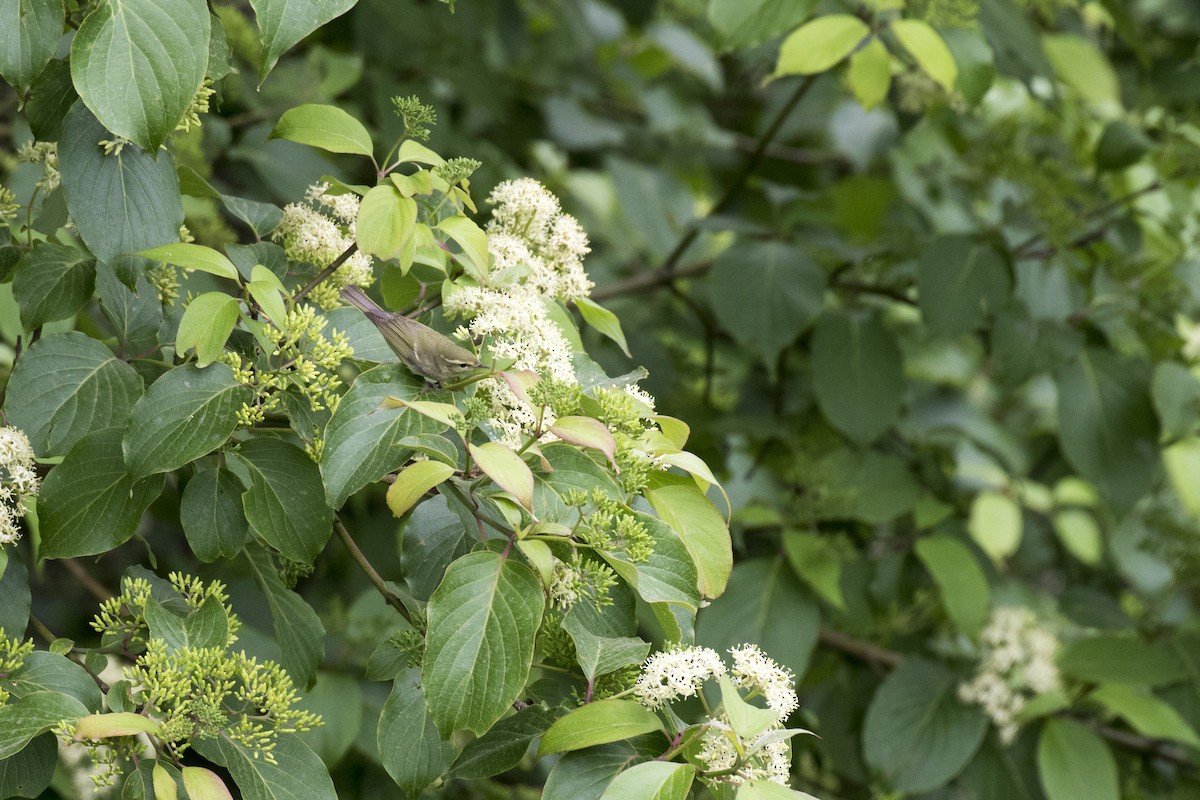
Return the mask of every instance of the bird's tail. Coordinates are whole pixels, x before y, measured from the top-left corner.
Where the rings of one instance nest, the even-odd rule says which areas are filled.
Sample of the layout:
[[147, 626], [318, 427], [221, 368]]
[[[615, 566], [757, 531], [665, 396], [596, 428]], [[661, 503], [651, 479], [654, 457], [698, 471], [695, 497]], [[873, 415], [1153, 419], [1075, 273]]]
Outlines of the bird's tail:
[[387, 312], [377, 304], [364, 292], [358, 286], [352, 285], [348, 285], [341, 290], [341, 297], [348, 302], [358, 308], [366, 314], [371, 315], [388, 316]]

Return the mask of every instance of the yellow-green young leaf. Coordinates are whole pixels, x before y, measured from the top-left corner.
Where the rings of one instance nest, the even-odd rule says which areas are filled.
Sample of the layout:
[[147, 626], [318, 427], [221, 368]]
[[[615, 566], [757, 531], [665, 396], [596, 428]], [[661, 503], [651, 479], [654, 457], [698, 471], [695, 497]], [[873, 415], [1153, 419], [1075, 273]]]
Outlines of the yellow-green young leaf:
[[183, 781], [189, 800], [233, 800], [233, 796], [219, 776], [205, 768], [184, 766], [182, 770]]
[[863, 107], [868, 110], [876, 106], [886, 98], [891, 80], [891, 57], [883, 43], [877, 38], [873, 37], [869, 43], [851, 55], [848, 76], [850, 86], [856, 98]]
[[772, 710], [755, 706], [745, 701], [727, 676], [723, 675], [719, 678], [723, 708], [733, 730], [744, 741], [752, 740], [772, 726], [778, 719], [778, 715]]
[[403, 195], [394, 186], [382, 185], [371, 189], [362, 200], [356, 224], [356, 240], [360, 250], [383, 260], [400, 259], [415, 230], [417, 213], [416, 201]]
[[1101, 51], [1087, 39], [1073, 34], [1045, 34], [1042, 39], [1043, 48], [1060, 79], [1079, 93], [1086, 101], [1099, 104], [1120, 102], [1119, 82], [1111, 64]]
[[475, 222], [464, 216], [451, 216], [438, 223], [437, 229], [449, 236], [463, 251], [459, 259], [466, 271], [475, 278], [483, 280], [487, 277], [489, 269], [488, 237]]
[[278, 277], [267, 268], [261, 265], [256, 265], [252, 268], [251, 280], [247, 285], [247, 289], [252, 297], [259, 305], [275, 326], [286, 333], [287, 329], [287, 314], [286, 305], [283, 299], [284, 288]]
[[619, 319], [614, 313], [586, 297], [577, 298], [575, 302], [585, 322], [598, 332], [614, 341], [621, 349], [627, 357], [631, 356]]
[[388, 489], [385, 501], [395, 517], [401, 517], [411, 509], [426, 492], [444, 481], [454, 473], [454, 468], [440, 461], [425, 460], [413, 463], [398, 474], [395, 481]]
[[[536, 539], [522, 539], [517, 542], [518, 548], [536, 570], [544, 585], [549, 588], [553, 581], [553, 565], [555, 560], [549, 546], [543, 541]], [[570, 533], [569, 528], [565, 532]]]
[[372, 143], [368, 131], [357, 119], [336, 106], [316, 104], [307, 104], [285, 111], [268, 138], [280, 138], [320, 148], [330, 152], [362, 155], [372, 157]]
[[1082, 723], [1072, 720], [1054, 718], [1046, 722], [1038, 742], [1037, 762], [1040, 781], [1048, 800], [1118, 800], [1120, 793], [1117, 767], [1111, 751], [1103, 740]]
[[1155, 738], [1177, 741], [1200, 749], [1200, 737], [1192, 726], [1186, 722], [1175, 708], [1146, 690], [1123, 684], [1104, 684], [1091, 694], [1091, 699], [1123, 718], [1139, 733]]
[[1020, 544], [1023, 530], [1020, 506], [1008, 496], [997, 492], [987, 491], [979, 494], [972, 503], [968, 527], [971, 536], [984, 552], [996, 562], [1002, 561], [1015, 552]]
[[194, 347], [197, 355], [197, 366], [204, 367], [212, 363], [219, 357], [239, 315], [239, 305], [236, 299], [221, 292], [208, 292], [198, 296], [189, 303], [180, 322], [176, 340], [176, 349], [180, 354]]
[[432, 172], [422, 169], [411, 175], [404, 175], [397, 173], [390, 174], [389, 178], [393, 185], [406, 197], [411, 197], [415, 195], [427, 195], [433, 192]]
[[593, 702], [575, 709], [554, 722], [542, 737], [538, 752], [539, 756], [551, 753], [577, 750], [595, 745], [618, 741], [639, 735], [661, 730], [663, 726], [661, 719], [654, 713], [636, 701], [620, 699], [605, 699]]
[[901, 44], [928, 75], [947, 92], [952, 91], [958, 74], [958, 68], [952, 53], [940, 35], [926, 22], [915, 19], [899, 19], [892, 22], [892, 31]]
[[681, 420], [670, 416], [656, 415], [649, 418], [657, 423], [662, 433], [674, 444], [676, 448], [682, 450], [690, 436], [690, 426]]
[[860, 18], [846, 14], [834, 14], [820, 17], [810, 21], [789, 34], [782, 44], [775, 72], [776, 76], [796, 74], [808, 75], [826, 71], [851, 54], [862, 40], [870, 34], [870, 29]]
[[[175, 800], [178, 796], [178, 789], [174, 779], [162, 765], [156, 761], [152, 773], [152, 781], [154, 789], [155, 800]], [[192, 788], [185, 785], [188, 792], [189, 800], [205, 800], [200, 794], [192, 795]], [[188, 768], [185, 768], [185, 775]]]
[[688, 797], [695, 773], [695, 767], [689, 764], [661, 761], [649, 761], [634, 766], [617, 775], [600, 796], [600, 800], [684, 800]]
[[614, 437], [607, 427], [597, 419], [580, 416], [565, 416], [557, 419], [549, 431], [564, 441], [583, 447], [588, 447], [601, 451], [612, 465], [616, 467], [614, 459], [616, 444]]
[[234, 264], [223, 254], [211, 248], [201, 245], [181, 242], [157, 247], [141, 251], [138, 255], [157, 261], [161, 261], [188, 269], [199, 270], [232, 280], [237, 280], [238, 272]]
[[1054, 514], [1054, 528], [1061, 542], [1068, 551], [1085, 564], [1094, 565], [1099, 563], [1103, 554], [1103, 545], [1101, 532], [1094, 518], [1088, 511], [1080, 509], [1063, 509]]
[[468, 444], [469, 453], [479, 468], [499, 486], [514, 496], [525, 509], [532, 510], [533, 500], [534, 477], [530, 469], [514, 451], [497, 442], [489, 442], [479, 446]]
[[645, 492], [646, 496], [660, 518], [667, 523], [683, 542], [697, 569], [697, 588], [703, 597], [712, 598], [720, 596], [728, 583], [733, 564], [731, 539], [724, 518], [708, 498], [692, 485], [668, 485]]
[[809, 532], [789, 531], [784, 533], [783, 542], [784, 552], [794, 571], [825, 600], [838, 609], [845, 609], [845, 601], [841, 587], [842, 559], [834, 542], [829, 537]]
[[94, 714], [84, 717], [77, 723], [75, 735], [77, 739], [99, 739], [123, 736], [130, 736], [142, 733], [157, 735], [161, 732], [161, 725], [145, 716], [130, 712], [120, 712], [118, 713]]
[[1163, 460], [1169, 480], [1185, 509], [1195, 518], [1200, 518], [1200, 482], [1195, 477], [1200, 474], [1200, 437], [1190, 437], [1172, 445], [1163, 451]]
[[445, 163], [444, 159], [438, 154], [422, 144], [409, 138], [403, 142], [398, 150], [397, 163], [407, 163], [411, 162], [425, 164], [431, 166], [439, 166]]
[[767, 780], [758, 780], [742, 783], [735, 796], [736, 800], [816, 800], [818, 799], [806, 793], [791, 789], [786, 786]]
[[934, 536], [919, 540], [916, 545], [917, 556], [929, 571], [938, 587], [946, 612], [961, 631], [971, 636], [978, 635], [988, 615], [990, 604], [987, 578], [975, 557], [967, 546], [947, 536]]
[[455, 405], [439, 402], [411, 400], [388, 396], [382, 405], [386, 408], [406, 407], [421, 415], [438, 421], [449, 427], [454, 427], [457, 421], [462, 418], [462, 413]]

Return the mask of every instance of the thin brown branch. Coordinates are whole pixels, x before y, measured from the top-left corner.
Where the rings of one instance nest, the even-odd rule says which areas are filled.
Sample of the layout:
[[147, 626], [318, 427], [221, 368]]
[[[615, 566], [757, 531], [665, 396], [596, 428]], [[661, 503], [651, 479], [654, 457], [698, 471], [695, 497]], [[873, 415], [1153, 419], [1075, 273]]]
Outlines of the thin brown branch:
[[298, 303], [305, 297], [318, 285], [329, 277], [349, 259], [357, 250], [357, 245], [353, 243], [328, 266], [322, 270], [306, 285], [295, 294], [292, 299], [294, 303]]
[[337, 534], [353, 558], [387, 603], [409, 622], [413, 622], [410, 612], [399, 597], [387, 587], [386, 582], [369, 561], [353, 539], [339, 517], [334, 516], [334, 528]]
[[903, 654], [853, 637], [828, 627], [822, 627], [819, 634], [819, 641], [821, 645], [857, 658], [868, 663], [883, 665], [890, 668], [896, 667], [903, 659]]
[[676, 280], [701, 276], [712, 268], [712, 261], [707, 261], [669, 272], [655, 271], [639, 273], [606, 287], [599, 287], [591, 293], [590, 297], [597, 302], [616, 297], [633, 294], [646, 290], [656, 289], [669, 284]]
[[57, 561], [71, 574], [73, 578], [99, 601], [104, 602], [116, 594], [105, 586], [95, 578], [76, 560], [72, 558], [64, 558]]
[[[1134, 190], [1105, 202], [1087, 212], [1081, 217], [1081, 221], [1088, 221], [1096, 219], [1147, 194], [1163, 189], [1163, 180], [1156, 180], [1141, 188]], [[1042, 232], [1037, 232], [1011, 248], [1014, 259], [1048, 257], [1058, 250], [1054, 248], [1047, 248], [1048, 254], [1038, 251], [1038, 255], [1028, 252], [1032, 247], [1043, 240], [1046, 235]], [[1071, 247], [1083, 246], [1102, 236], [1106, 227], [1080, 235], [1070, 243]]]

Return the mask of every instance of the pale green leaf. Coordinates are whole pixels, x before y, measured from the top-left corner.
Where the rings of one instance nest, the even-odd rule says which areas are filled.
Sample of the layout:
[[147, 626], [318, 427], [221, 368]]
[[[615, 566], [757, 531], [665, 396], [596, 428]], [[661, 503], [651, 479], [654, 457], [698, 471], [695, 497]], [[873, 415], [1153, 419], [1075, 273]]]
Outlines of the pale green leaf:
[[594, 701], [574, 709], [556, 721], [542, 737], [539, 747], [539, 756], [551, 753], [575, 750], [625, 739], [641, 734], [663, 730], [663, 723], [659, 716], [636, 701], [620, 699], [605, 699]]
[[1100, 704], [1129, 723], [1132, 728], [1143, 735], [1158, 739], [1166, 739], [1180, 742], [1195, 748], [1200, 748], [1200, 736], [1175, 708], [1160, 698], [1143, 689], [1121, 684], [1103, 684], [1090, 695], [1091, 700]]
[[359, 249], [363, 252], [383, 260], [399, 259], [415, 230], [417, 218], [417, 206], [414, 200], [405, 197], [393, 186], [379, 185], [367, 192], [360, 205], [356, 228], [356, 239]]
[[1102, 739], [1082, 724], [1074, 720], [1055, 718], [1046, 722], [1038, 742], [1037, 763], [1041, 784], [1049, 800], [1119, 800], [1120, 794], [1117, 766], [1109, 748]]
[[566, 416], [557, 418], [549, 431], [562, 440], [575, 445], [600, 450], [615, 468], [614, 458], [617, 444], [610, 430], [600, 421], [591, 417], [575, 416]]
[[1098, 523], [1089, 511], [1082, 509], [1068, 508], [1057, 511], [1053, 518], [1054, 528], [1064, 547], [1074, 556], [1082, 562], [1093, 566], [1099, 564], [1103, 556], [1103, 539]]
[[188, 303], [178, 328], [175, 345], [177, 352], [183, 353], [194, 347], [197, 359], [196, 366], [202, 368], [210, 365], [219, 358], [239, 316], [239, 304], [237, 300], [224, 292], [206, 292], [196, 297]]
[[782, 43], [775, 71], [776, 76], [796, 74], [810, 75], [820, 73], [830, 69], [855, 50], [862, 40], [870, 34], [870, 29], [860, 18], [847, 14], [835, 14], [818, 17], [801, 26], [787, 36]]
[[585, 322], [598, 332], [615, 342], [621, 349], [627, 357], [631, 355], [619, 319], [615, 314], [589, 298], [585, 297], [578, 297], [574, 302]]
[[857, 100], [867, 110], [874, 108], [886, 98], [891, 82], [891, 56], [882, 42], [874, 36], [866, 45], [858, 50], [851, 56], [848, 73], [849, 84]]
[[354, 154], [372, 157], [373, 147], [369, 132], [356, 118], [337, 106], [316, 104], [306, 104], [288, 110], [282, 116], [268, 138], [280, 138], [320, 148], [329, 152]]
[[1061, 80], [1077, 92], [1086, 101], [1097, 104], [1120, 104], [1120, 84], [1112, 65], [1102, 51], [1086, 38], [1075, 34], [1047, 34], [1042, 36], [1042, 45], [1046, 55]]
[[936, 536], [919, 539], [915, 547], [917, 556], [929, 571], [938, 587], [946, 611], [960, 631], [974, 637], [978, 635], [988, 616], [990, 605], [990, 589], [986, 576], [975, 557], [967, 546], [949, 536]]
[[157, 735], [161, 732], [161, 724], [143, 715], [131, 712], [94, 714], [81, 718], [76, 725], [76, 738], [98, 739], [134, 735], [141, 733]]
[[953, 55], [943, 39], [930, 25], [922, 20], [909, 18], [893, 20], [891, 28], [898, 41], [929, 76], [947, 92], [952, 92], [959, 72]]
[[662, 761], [651, 761], [633, 766], [621, 773], [610, 783], [601, 796], [601, 800], [685, 800], [688, 796], [694, 777], [696, 768], [690, 764]]
[[1023, 525], [1021, 507], [1008, 495], [992, 491], [986, 491], [978, 494], [972, 502], [968, 524], [968, 529], [973, 540], [996, 562], [1001, 562], [1016, 552], [1021, 542]]
[[646, 491], [645, 495], [659, 516], [668, 523], [683, 542], [696, 566], [697, 574], [697, 587], [702, 597], [715, 598], [725, 590], [733, 565], [732, 545], [728, 529], [721, 514], [708, 498], [692, 485], [668, 485]]
[[468, 443], [468, 451], [477, 466], [500, 487], [514, 496], [520, 504], [532, 511], [533, 501], [534, 477], [528, 465], [511, 449], [497, 442], [488, 442], [478, 446]]
[[234, 800], [232, 795], [220, 777], [211, 771], [201, 767], [185, 766], [181, 769], [184, 786], [189, 800]]
[[451, 216], [438, 223], [436, 229], [446, 234], [459, 246], [462, 255], [457, 258], [469, 275], [481, 281], [485, 281], [489, 273], [489, 256], [487, 235], [474, 221], [464, 216]]
[[400, 518], [406, 513], [431, 489], [444, 481], [454, 473], [453, 467], [439, 461], [426, 460], [413, 463], [397, 474], [395, 480], [386, 492], [386, 502], [393, 515]]
[[179, 242], [160, 246], [141, 251], [138, 255], [156, 261], [160, 261], [190, 269], [199, 270], [232, 280], [237, 280], [239, 273], [234, 264], [223, 254], [209, 247], [192, 243]]

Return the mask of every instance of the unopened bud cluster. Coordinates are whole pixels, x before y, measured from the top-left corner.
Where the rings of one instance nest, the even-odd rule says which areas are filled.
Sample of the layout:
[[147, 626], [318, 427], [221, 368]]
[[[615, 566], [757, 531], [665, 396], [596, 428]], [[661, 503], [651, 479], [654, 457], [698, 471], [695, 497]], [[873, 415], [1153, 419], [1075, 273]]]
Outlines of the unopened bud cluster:
[[1055, 660], [1059, 644], [1054, 634], [1039, 625], [1033, 612], [1023, 607], [1000, 607], [993, 612], [981, 635], [983, 648], [977, 672], [971, 681], [960, 684], [957, 694], [962, 701], [981, 706], [998, 729], [1001, 740], [1006, 744], [1012, 742], [1020, 728], [1018, 716], [1027, 703], [1035, 696], [1060, 689], [1061, 679]]
[[28, 501], [36, 496], [40, 487], [40, 482], [34, 466], [34, 452], [28, 438], [24, 432], [14, 427], [0, 427], [0, 544], [14, 543], [20, 536], [19, 520], [28, 512]]

